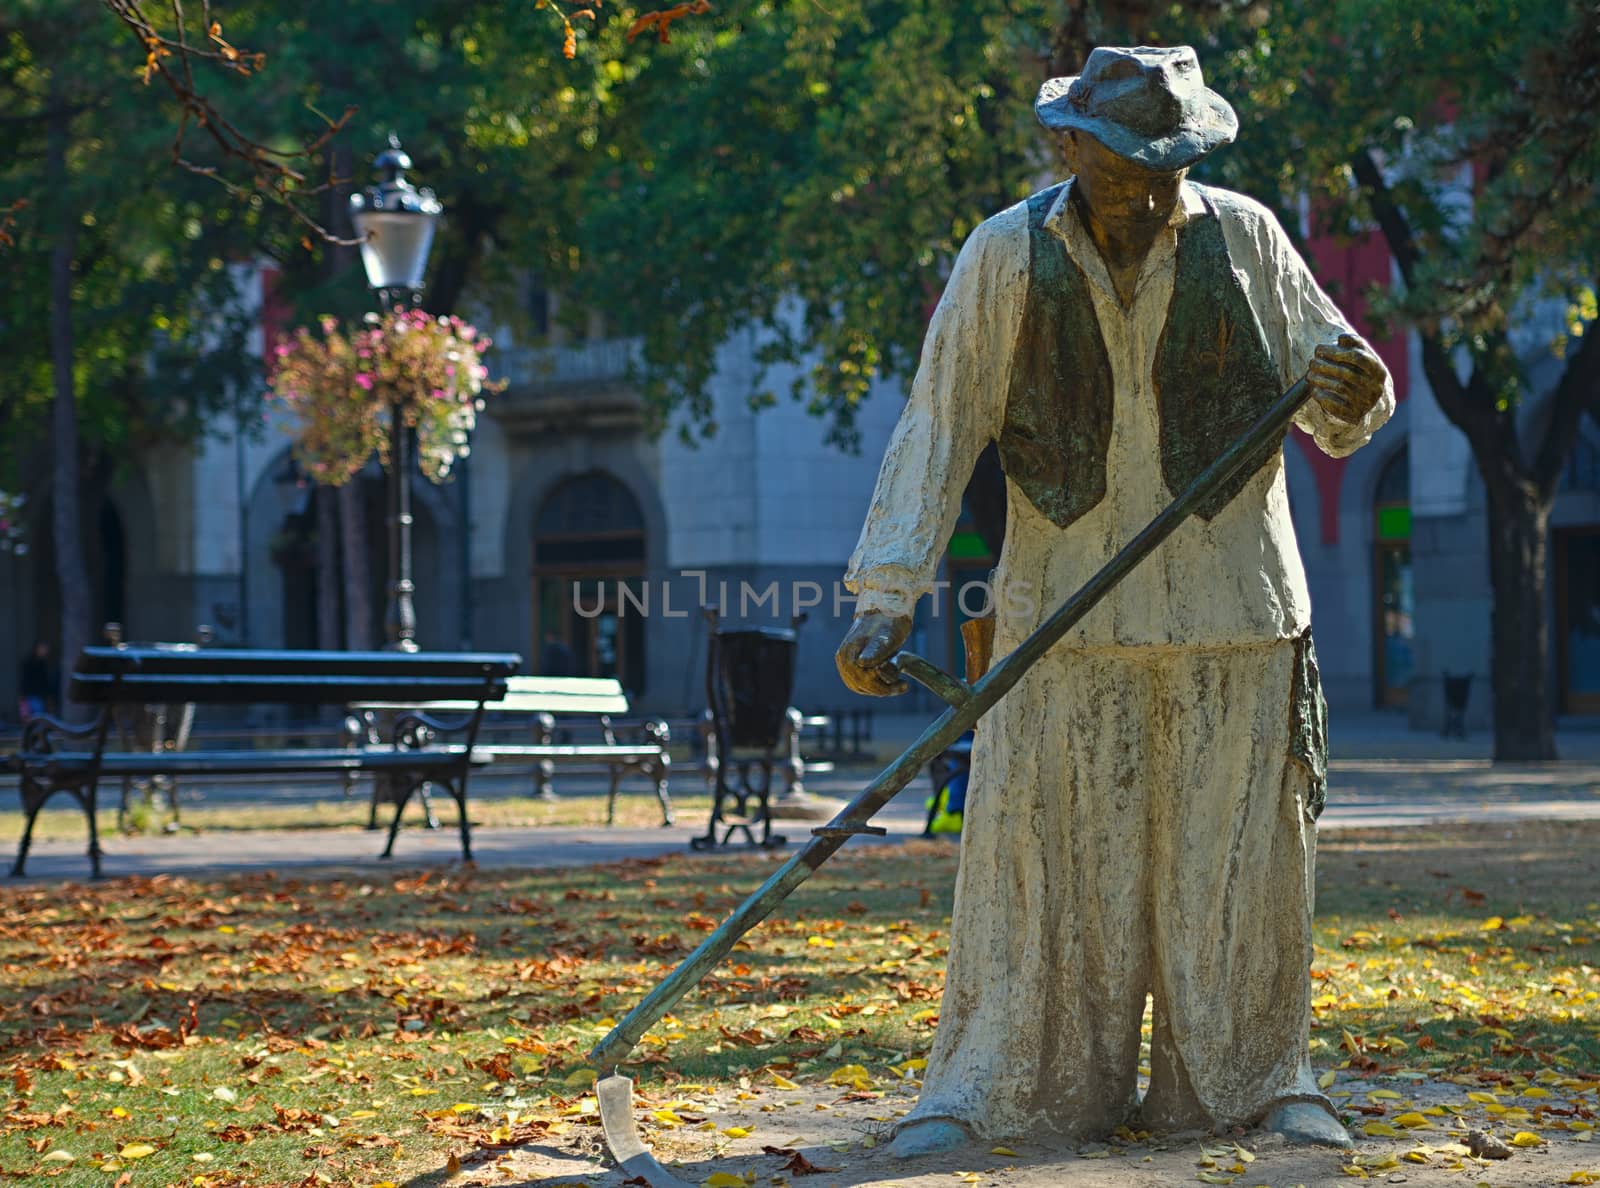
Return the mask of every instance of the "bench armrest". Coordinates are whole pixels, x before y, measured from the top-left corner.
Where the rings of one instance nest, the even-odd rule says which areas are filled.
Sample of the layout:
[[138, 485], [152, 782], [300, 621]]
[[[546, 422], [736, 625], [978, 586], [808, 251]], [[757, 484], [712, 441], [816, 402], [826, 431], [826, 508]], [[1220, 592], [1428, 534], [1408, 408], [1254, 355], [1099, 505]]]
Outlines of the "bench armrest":
[[609, 718], [603, 719], [605, 726], [605, 741], [609, 744], [655, 744], [665, 749], [671, 740], [670, 727], [664, 718], [656, 717], [641, 721], [618, 724], [611, 722]]
[[52, 736], [58, 735], [70, 738], [87, 738], [96, 736], [102, 728], [104, 712], [88, 723], [77, 725], [47, 714], [35, 714], [23, 727], [20, 745], [20, 753], [33, 755], [54, 753], [55, 747]]
[[446, 735], [473, 731], [481, 717], [481, 713], [472, 713], [459, 718], [442, 718], [420, 710], [414, 710], [399, 715], [394, 722], [393, 739], [396, 748], [411, 750], [426, 747], [436, 735]]

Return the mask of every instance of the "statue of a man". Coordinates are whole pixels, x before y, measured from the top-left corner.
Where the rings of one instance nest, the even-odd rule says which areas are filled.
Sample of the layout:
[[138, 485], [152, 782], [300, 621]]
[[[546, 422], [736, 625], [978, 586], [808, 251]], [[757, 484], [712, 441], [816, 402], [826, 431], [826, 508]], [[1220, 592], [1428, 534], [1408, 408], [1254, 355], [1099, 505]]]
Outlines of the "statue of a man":
[[[1280, 449], [1189, 519], [1030, 671], [977, 728], [942, 1014], [919, 1102], [894, 1140], [900, 1156], [947, 1149], [973, 1138], [1101, 1135], [1126, 1122], [1164, 1133], [1262, 1125], [1295, 1141], [1347, 1146], [1349, 1139], [1312, 1075], [1308, 1047], [1314, 844], [1325, 779], [1325, 715], [1310, 638], [1308, 593], [1291, 521]], [[891, 440], [846, 584], [858, 595], [856, 619], [836, 657], [844, 681], [858, 692], [885, 696], [904, 687], [883, 666], [909, 635], [915, 601], [931, 587], [976, 456], [994, 440], [1008, 480], [1008, 531], [996, 572], [996, 655], [1010, 651], [1182, 490], [1293, 382], [1308, 371], [1314, 394], [1298, 421], [1328, 455], [1344, 456], [1366, 443], [1395, 407], [1388, 371], [1315, 282], [1270, 212], [1250, 198], [1186, 181], [1186, 168], [1234, 138], [1238, 120], [1227, 102], [1205, 86], [1192, 48], [1098, 48], [1077, 77], [1047, 81], [1035, 103], [1039, 121], [1062, 140], [1075, 175], [982, 223], [963, 247], [928, 331], [908, 404]], [[1141, 1022], [1148, 997], [1154, 1005], [1149, 1087], [1138, 1095]]]

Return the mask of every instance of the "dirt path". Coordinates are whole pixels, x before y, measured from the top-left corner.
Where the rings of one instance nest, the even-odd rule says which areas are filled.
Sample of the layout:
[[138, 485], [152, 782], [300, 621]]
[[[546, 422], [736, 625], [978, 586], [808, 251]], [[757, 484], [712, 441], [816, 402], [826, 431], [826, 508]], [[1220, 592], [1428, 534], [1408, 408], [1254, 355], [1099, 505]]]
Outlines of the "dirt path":
[[[916, 1081], [864, 1092], [845, 1085], [782, 1086], [768, 1073], [737, 1090], [678, 1085], [673, 1096], [641, 1097], [636, 1104], [642, 1130], [656, 1155], [686, 1182], [720, 1188], [796, 1183], [805, 1188], [860, 1186], [947, 1188], [953, 1183], [1025, 1188], [1140, 1188], [1197, 1183], [1234, 1184], [1239, 1188], [1348, 1185], [1353, 1181], [1504, 1188], [1551, 1188], [1556, 1185], [1600, 1183], [1600, 1145], [1584, 1116], [1599, 1113], [1595, 1081], [1549, 1077], [1493, 1093], [1448, 1082], [1341, 1077], [1330, 1089], [1343, 1110], [1356, 1110], [1359, 1146], [1351, 1153], [1288, 1147], [1273, 1136], [1249, 1133], [1223, 1139], [1114, 1141], [1063, 1149], [1025, 1143], [978, 1147], [913, 1162], [896, 1162], [887, 1154], [887, 1132], [915, 1101]], [[587, 1185], [591, 1188], [621, 1188], [626, 1179], [603, 1160], [590, 1098], [573, 1103], [570, 1127], [478, 1167], [466, 1167], [453, 1184]], [[1470, 1127], [1486, 1127], [1505, 1140], [1524, 1135], [1507, 1161], [1476, 1160], [1460, 1145]]]

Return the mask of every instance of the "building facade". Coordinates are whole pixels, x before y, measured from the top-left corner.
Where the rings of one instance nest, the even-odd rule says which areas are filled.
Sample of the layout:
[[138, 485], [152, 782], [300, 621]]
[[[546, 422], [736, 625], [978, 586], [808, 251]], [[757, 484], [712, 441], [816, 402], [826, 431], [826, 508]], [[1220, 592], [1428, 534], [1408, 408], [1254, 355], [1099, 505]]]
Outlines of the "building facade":
[[[838, 583], [867, 507], [883, 448], [899, 414], [899, 391], [887, 384], [862, 406], [860, 453], [848, 455], [825, 442], [825, 426], [792, 402], [753, 412], [748, 403], [757, 342], [748, 334], [724, 344], [712, 393], [718, 433], [691, 445], [672, 433], [649, 437], [639, 399], [627, 381], [630, 344], [604, 337], [499, 352], [492, 361], [511, 384], [480, 419], [470, 459], [441, 487], [413, 475], [418, 637], [424, 648], [517, 650], [530, 670], [619, 676], [641, 711], [687, 716], [704, 703], [705, 601], [733, 622], [785, 626], [802, 611], [796, 703], [814, 712], [865, 705], [840, 685], [831, 658], [853, 610]], [[1443, 416], [1424, 383], [1414, 341], [1401, 337], [1376, 342], [1395, 376], [1400, 410], [1369, 446], [1346, 460], [1328, 459], [1296, 431], [1285, 446], [1291, 503], [1310, 584], [1324, 683], [1334, 711], [1388, 709], [1427, 729], [1441, 722], [1446, 676], [1471, 676], [1468, 727], [1487, 724], [1490, 604], [1483, 491], [1464, 437]], [[299, 478], [282, 424], [218, 429], [195, 449], [168, 449], [139, 458], [86, 515], [98, 618], [122, 622], [126, 639], [191, 639], [203, 622], [223, 645], [316, 647], [319, 615], [319, 522], [314, 491]], [[1600, 712], [1600, 444], [1586, 438], [1573, 461], [1556, 510], [1551, 580], [1554, 668], [1564, 713]], [[959, 672], [958, 623], [981, 599], [962, 605], [956, 593], [993, 563], [965, 516], [952, 539], [939, 614], [925, 600], [909, 647]], [[0, 593], [9, 590], [12, 654], [20, 659], [35, 638], [57, 638], [48, 547], [20, 559], [0, 554]], [[1390, 258], [1372, 238], [1349, 243], [1311, 241], [1318, 277], [1360, 323], [1362, 290], [1389, 281]], [[386, 563], [382, 480], [375, 467], [356, 481], [367, 525], [365, 567], [376, 643]], [[0, 673], [7, 712], [14, 703], [15, 664]], [[933, 708], [926, 694], [914, 693], [905, 708]], [[774, 374], [766, 382], [779, 391], [790, 377]]]

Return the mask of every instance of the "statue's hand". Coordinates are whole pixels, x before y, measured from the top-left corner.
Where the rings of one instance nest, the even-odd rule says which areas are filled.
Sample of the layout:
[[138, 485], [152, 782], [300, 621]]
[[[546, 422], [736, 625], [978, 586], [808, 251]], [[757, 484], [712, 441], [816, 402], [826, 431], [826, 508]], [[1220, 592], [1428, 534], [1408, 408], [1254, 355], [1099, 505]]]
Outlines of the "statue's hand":
[[1352, 424], [1359, 423], [1382, 399], [1387, 371], [1380, 359], [1360, 340], [1349, 334], [1340, 334], [1336, 345], [1323, 344], [1316, 347], [1309, 372], [1314, 399], [1333, 419]]
[[841, 677], [847, 687], [858, 693], [871, 696], [888, 696], [904, 692], [908, 686], [904, 681], [890, 676], [882, 666], [897, 653], [911, 631], [912, 621], [910, 617], [868, 611], [857, 617], [836, 653], [836, 664]]

